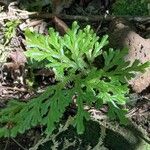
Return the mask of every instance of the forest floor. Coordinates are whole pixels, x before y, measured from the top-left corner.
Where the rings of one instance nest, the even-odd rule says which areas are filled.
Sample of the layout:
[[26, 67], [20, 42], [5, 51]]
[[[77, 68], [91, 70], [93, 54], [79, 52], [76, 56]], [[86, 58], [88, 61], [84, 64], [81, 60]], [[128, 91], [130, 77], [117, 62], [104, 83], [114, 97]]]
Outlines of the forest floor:
[[[61, 17], [61, 19], [50, 15], [49, 14], [49, 18], [46, 14], [45, 17], [37, 17], [31, 12], [22, 9], [22, 5], [18, 7], [17, 5], [13, 4], [9, 4], [9, 7], [3, 3], [3, 5], [0, 5], [0, 109], [6, 107], [7, 102], [13, 99], [18, 99], [25, 102], [30, 98], [35, 96], [43, 91], [48, 85], [52, 85], [54, 81], [54, 77], [50, 71], [46, 69], [34, 69], [33, 71], [35, 78], [35, 85], [31, 86], [32, 82], [28, 81], [29, 77], [28, 76], [31, 70], [27, 66], [27, 59], [23, 53], [27, 48], [24, 34], [24, 30], [27, 28], [33, 29], [32, 30], [42, 34], [47, 34], [49, 27], [53, 27], [58, 30], [63, 35], [65, 31], [71, 24], [75, 14], [70, 17], [65, 16], [66, 18]], [[142, 91], [138, 93], [134, 91], [131, 92], [130, 97], [131, 101], [126, 106], [129, 110], [128, 115], [135, 126], [133, 130], [133, 126], [121, 127], [116, 128], [116, 123], [112, 123], [112, 127], [107, 127], [107, 132], [102, 149], [123, 150], [145, 150], [149, 148], [150, 140], [149, 141], [150, 135], [150, 86], [146, 86]], [[63, 132], [56, 136], [57, 140], [61, 143], [58, 149], [79, 149], [83, 150], [90, 149], [94, 147], [96, 148], [97, 143], [99, 143], [99, 134], [102, 129], [97, 122], [89, 121], [91, 122], [87, 122], [86, 131], [83, 136], [78, 136], [73, 128], [69, 128], [68, 130]], [[8, 150], [12, 150], [27, 149], [36, 143], [39, 138], [39, 127], [31, 130], [23, 135], [20, 135], [16, 138], [10, 138], [0, 139], [0, 149]], [[110, 28], [109, 27], [112, 20], [103, 19], [99, 21], [93, 20], [86, 21], [82, 21], [82, 16], [80, 20], [80, 25], [83, 26], [90, 24], [99, 36], [109, 33]], [[142, 37], [146, 39], [150, 39], [150, 20], [148, 20], [141, 22], [137, 20], [132, 20], [131, 22], [138, 34]], [[66, 147], [62, 143], [67, 143], [66, 139], [69, 139], [70, 145]], [[146, 146], [138, 147], [144, 140]], [[38, 149], [47, 150], [46, 145], [43, 146]], [[121, 132], [127, 132], [128, 135], [123, 135], [125, 134]], [[101, 124], [105, 127], [104, 123]], [[120, 131], [118, 134], [117, 130]], [[137, 138], [136, 134], [139, 135]], [[64, 146], [65, 148], [61, 148]]]

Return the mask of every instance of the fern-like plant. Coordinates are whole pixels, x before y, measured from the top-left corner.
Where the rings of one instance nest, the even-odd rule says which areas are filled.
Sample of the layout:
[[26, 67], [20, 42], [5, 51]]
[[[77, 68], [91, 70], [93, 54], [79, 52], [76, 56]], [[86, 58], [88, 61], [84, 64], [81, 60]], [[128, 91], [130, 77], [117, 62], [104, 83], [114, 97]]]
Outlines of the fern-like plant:
[[[90, 119], [87, 111], [84, 110], [84, 106], [93, 106], [97, 107], [100, 103], [105, 104], [109, 104], [110, 108], [108, 113], [113, 119], [117, 115], [122, 123], [124, 123], [124, 111], [119, 106], [126, 104], [126, 95], [130, 92], [126, 83], [126, 79], [129, 79], [134, 76], [134, 72], [143, 71], [148, 67], [149, 63], [141, 64], [136, 60], [131, 66], [129, 62], [124, 62], [123, 57], [127, 54], [127, 50], [125, 49], [121, 51], [110, 49], [106, 51], [101, 50], [108, 42], [108, 36], [106, 35], [101, 38], [97, 36], [91, 28], [87, 26], [83, 29], [79, 29], [77, 22], [74, 22], [72, 26], [64, 36], [60, 36], [53, 28], [49, 29], [49, 35], [43, 35], [27, 31], [25, 33], [28, 49], [25, 53], [27, 57], [38, 62], [44, 61], [48, 63], [44, 67], [52, 68], [55, 74], [56, 84], [48, 87], [44, 93], [32, 99], [26, 103], [13, 100], [11, 100], [6, 108], [0, 111], [0, 136], [8, 137], [9, 136], [15, 137], [19, 133], [23, 133], [27, 130], [35, 126], [40, 125], [45, 126], [45, 134], [51, 134], [55, 128], [56, 124], [59, 122], [68, 106], [74, 101], [77, 108], [77, 113], [75, 114], [73, 123], [76, 128], [78, 133], [83, 133], [84, 129], [84, 120]], [[104, 65], [95, 65], [95, 59], [98, 55], [104, 58]], [[74, 96], [76, 100], [72, 100]]]

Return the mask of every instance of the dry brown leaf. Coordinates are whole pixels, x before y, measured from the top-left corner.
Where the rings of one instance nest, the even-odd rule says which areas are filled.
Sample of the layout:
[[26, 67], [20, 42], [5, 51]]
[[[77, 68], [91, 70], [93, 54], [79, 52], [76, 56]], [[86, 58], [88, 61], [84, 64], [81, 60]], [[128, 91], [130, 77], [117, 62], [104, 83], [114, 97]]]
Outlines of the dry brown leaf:
[[21, 67], [25, 66], [25, 64], [27, 61], [25, 56], [23, 52], [19, 50], [15, 50], [17, 51], [13, 51], [10, 53], [8, 58], [12, 61], [10, 62], [8, 62], [4, 64], [4, 68], [6, 68], [12, 70], [16, 70], [20, 68]]
[[64, 35], [67, 31], [69, 28], [66, 23], [57, 17], [55, 17], [54, 16], [53, 21], [55, 25], [56, 30], [62, 35]]
[[25, 56], [23, 52], [24, 51], [22, 51], [18, 49], [19, 50], [13, 51], [10, 53], [8, 58], [11, 59], [11, 62], [9, 62], [5, 63], [3, 67], [9, 72], [10, 72], [11, 76], [12, 79], [15, 80], [16, 80], [20, 77], [21, 77], [20, 79], [20, 83], [24, 84], [24, 81], [23, 81], [25, 73], [24, 69], [25, 65], [25, 64], [27, 61]]
[[9, 54], [9, 58], [13, 61], [12, 62], [23, 65], [27, 62], [26, 58], [23, 52], [24, 51], [18, 50], [12, 52]]

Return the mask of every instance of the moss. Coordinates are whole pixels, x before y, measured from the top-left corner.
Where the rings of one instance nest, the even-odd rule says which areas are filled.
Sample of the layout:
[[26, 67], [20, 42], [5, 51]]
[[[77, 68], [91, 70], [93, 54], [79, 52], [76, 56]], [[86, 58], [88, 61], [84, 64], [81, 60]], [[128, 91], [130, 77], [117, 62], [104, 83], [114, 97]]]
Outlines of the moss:
[[112, 10], [114, 15], [128, 15], [137, 16], [141, 16], [148, 15], [148, 1], [141, 2], [143, 1], [140, 0], [116, 0], [116, 1], [113, 5]]

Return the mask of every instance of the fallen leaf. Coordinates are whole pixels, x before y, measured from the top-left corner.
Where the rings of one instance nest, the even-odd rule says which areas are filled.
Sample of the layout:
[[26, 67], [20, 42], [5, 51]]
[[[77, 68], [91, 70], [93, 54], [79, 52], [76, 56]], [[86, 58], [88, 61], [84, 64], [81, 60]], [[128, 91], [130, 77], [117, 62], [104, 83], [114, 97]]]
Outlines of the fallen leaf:
[[63, 21], [57, 17], [55, 17], [54, 16], [53, 21], [55, 25], [56, 30], [62, 35], [64, 35], [67, 31], [69, 28], [64, 21]]
[[19, 50], [13, 51], [9, 54], [9, 58], [13, 61], [12, 62], [23, 65], [27, 62], [27, 60], [23, 52], [24, 51], [22, 51], [18, 49]]

